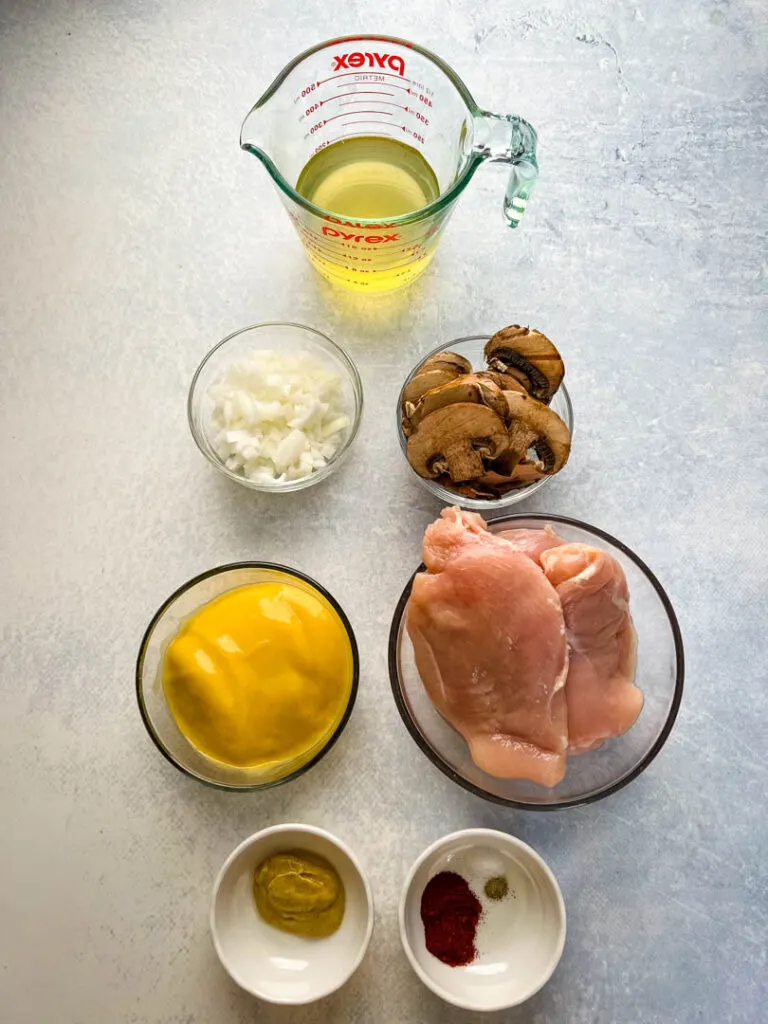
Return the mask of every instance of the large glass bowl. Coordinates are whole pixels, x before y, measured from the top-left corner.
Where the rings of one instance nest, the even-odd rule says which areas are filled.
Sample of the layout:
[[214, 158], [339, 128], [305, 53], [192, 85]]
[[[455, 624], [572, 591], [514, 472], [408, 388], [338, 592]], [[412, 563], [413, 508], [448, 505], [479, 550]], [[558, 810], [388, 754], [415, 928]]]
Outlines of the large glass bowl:
[[[162, 754], [183, 773], [202, 782], [222, 789], [247, 791], [267, 788], [296, 778], [317, 763], [333, 745], [347, 724], [356, 699], [359, 675], [359, 656], [353, 630], [344, 612], [335, 600], [322, 586], [301, 573], [277, 564], [262, 562], [239, 562], [215, 568], [188, 581], [167, 599], [154, 615], [142, 639], [136, 667], [136, 684], [139, 709], [148, 733]], [[340, 718], [324, 737], [310, 750], [298, 757], [267, 769], [231, 766], [215, 760], [198, 751], [180, 731], [167, 703], [162, 684], [162, 664], [167, 647], [185, 621], [209, 602], [235, 588], [258, 583], [287, 583], [314, 594], [322, 595], [339, 616], [349, 639], [352, 657], [352, 681], [346, 706]]]
[[683, 642], [676, 617], [668, 596], [649, 568], [624, 544], [593, 526], [557, 515], [503, 516], [487, 524], [492, 532], [516, 528], [542, 529], [548, 524], [567, 541], [589, 544], [606, 550], [620, 563], [626, 576], [630, 595], [630, 609], [638, 638], [636, 683], [644, 695], [644, 706], [635, 724], [625, 735], [611, 739], [596, 750], [568, 757], [566, 775], [558, 785], [550, 789], [526, 780], [498, 779], [480, 770], [472, 761], [466, 741], [435, 709], [424, 688], [415, 665], [413, 648], [405, 626], [405, 611], [414, 576], [410, 577], [394, 612], [389, 641], [389, 671], [394, 698], [407, 729], [423, 752], [444, 774], [470, 792], [505, 805], [532, 810], [552, 810], [588, 803], [605, 797], [631, 782], [651, 763], [666, 741], [675, 722], [682, 696], [684, 672]]
[[[510, 491], [498, 499], [476, 499], [467, 497], [445, 487], [433, 480], [426, 479], [417, 474], [407, 461], [407, 439], [402, 428], [402, 398], [404, 390], [426, 359], [440, 352], [449, 351], [466, 357], [475, 372], [488, 368], [484, 356], [484, 348], [489, 339], [490, 335], [478, 335], [459, 338], [436, 347], [419, 360], [405, 379], [398, 398], [396, 412], [398, 437], [406, 464], [419, 482], [445, 505], [457, 505], [463, 508], [485, 513], [506, 509], [528, 498], [553, 478], [547, 477], [521, 488]], [[567, 390], [563, 382], [549, 405], [566, 424], [573, 439], [574, 424], [573, 407]], [[567, 473], [567, 465], [563, 471]]]
[[[202, 454], [228, 478], [253, 490], [269, 493], [293, 492], [313, 485], [326, 478], [340, 466], [356, 436], [361, 422], [363, 406], [363, 387], [357, 368], [347, 353], [329, 338], [313, 328], [287, 322], [266, 322], [247, 327], [228, 335], [209, 351], [194, 374], [190, 387], [187, 406], [188, 423], [194, 440]], [[229, 367], [258, 350], [267, 349], [293, 354], [308, 353], [341, 378], [343, 409], [350, 421], [339, 446], [325, 466], [300, 479], [280, 482], [256, 482], [227, 467], [215, 448], [212, 439], [214, 432], [211, 422], [214, 402], [209, 393], [210, 386], [221, 378]]]

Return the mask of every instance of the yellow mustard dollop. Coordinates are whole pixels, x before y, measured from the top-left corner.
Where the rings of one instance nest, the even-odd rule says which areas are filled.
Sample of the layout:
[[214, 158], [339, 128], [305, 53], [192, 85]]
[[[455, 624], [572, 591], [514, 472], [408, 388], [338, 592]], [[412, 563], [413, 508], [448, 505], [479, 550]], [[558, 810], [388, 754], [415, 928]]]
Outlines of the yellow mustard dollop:
[[183, 625], [165, 652], [161, 678], [167, 703], [180, 730], [197, 749], [215, 760], [239, 767], [264, 767], [291, 760], [308, 761], [327, 741], [344, 714], [352, 686], [353, 659], [350, 641], [338, 613], [321, 594], [291, 584], [266, 582], [237, 588], [209, 602]]
[[294, 850], [272, 855], [259, 865], [254, 874], [253, 886], [256, 905], [262, 919], [278, 929], [307, 938], [321, 938], [329, 936], [338, 930], [343, 919], [345, 907], [345, 892], [343, 884], [335, 868], [319, 855], [300, 850]]

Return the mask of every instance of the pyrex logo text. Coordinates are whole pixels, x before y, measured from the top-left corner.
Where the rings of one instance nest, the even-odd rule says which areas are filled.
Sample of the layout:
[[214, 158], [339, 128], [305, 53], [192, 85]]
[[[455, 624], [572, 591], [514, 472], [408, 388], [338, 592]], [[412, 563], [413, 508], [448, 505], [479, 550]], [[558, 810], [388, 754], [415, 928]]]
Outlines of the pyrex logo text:
[[322, 229], [322, 234], [327, 237], [331, 237], [340, 238], [346, 241], [363, 242], [370, 244], [375, 244], [398, 241], [399, 237], [398, 233], [383, 235], [367, 235], [349, 233], [325, 226]]
[[342, 69], [351, 69], [363, 67], [367, 63], [372, 68], [384, 68], [389, 67], [392, 71], [396, 71], [400, 76], [404, 76], [404, 58], [393, 55], [365, 52], [353, 52], [353, 53], [333, 56], [335, 63], [332, 71], [338, 71]]

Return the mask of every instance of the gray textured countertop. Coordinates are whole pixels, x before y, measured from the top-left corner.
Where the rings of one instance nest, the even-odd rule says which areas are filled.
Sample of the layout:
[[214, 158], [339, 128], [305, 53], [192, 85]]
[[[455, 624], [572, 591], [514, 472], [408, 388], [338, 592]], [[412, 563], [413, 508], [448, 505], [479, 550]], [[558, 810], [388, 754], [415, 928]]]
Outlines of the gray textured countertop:
[[[560, 878], [570, 921], [565, 955], [550, 985], [525, 1007], [501, 1017], [515, 1024], [757, 1024], [768, 997], [766, 582], [766, 64], [768, 25], [762, 0], [507, 3], [394, 4], [126, 0], [119, 4], [6, 0], [0, 5], [0, 183], [2, 352], [0, 746], [0, 1016], [5, 1024], [453, 1023], [473, 1019], [438, 1002], [413, 975], [398, 944], [396, 902], [405, 872], [422, 848], [446, 831], [475, 824], [506, 829], [536, 846]], [[560, 477], [518, 510], [558, 512], [587, 520], [623, 539], [653, 567], [677, 608], [687, 648], [687, 688], [676, 730], [655, 764], [631, 786], [596, 806], [553, 814], [513, 813], [466, 794], [427, 763], [402, 726], [388, 688], [386, 649], [390, 613], [418, 555], [421, 532], [438, 510], [404, 468], [393, 430], [393, 405], [404, 371], [434, 342], [518, 321], [542, 327], [564, 351], [576, 414], [575, 455]], [[409, 292], [375, 301], [336, 292], [310, 268], [260, 164], [237, 149], [239, 121], [275, 73], [300, 49], [329, 36], [369, 28], [393, 32], [429, 45], [454, 66], [484, 107], [525, 115], [540, 130], [542, 178], [519, 233], [501, 223], [504, 170], [483, 167], [460, 203], [431, 269]], [[289, 562], [325, 583], [349, 612], [362, 650], [362, 690], [348, 731], [325, 760], [298, 782], [261, 796], [214, 793], [179, 775], [150, 745], [134, 705], [133, 668], [140, 635], [157, 605], [184, 579], [215, 564], [247, 557]], [[242, 325], [265, 319], [295, 319], [327, 331], [357, 358], [367, 391], [363, 433], [343, 470], [321, 487], [281, 500], [258, 498], [219, 478], [193, 448], [184, 417], [190, 374], [212, 342]], [[370, 872], [379, 916], [369, 956], [351, 983], [325, 1003], [295, 1012], [259, 1005], [230, 982], [216, 960], [206, 926], [213, 875], [231, 849], [252, 830], [287, 819], [318, 823], [345, 838]]]

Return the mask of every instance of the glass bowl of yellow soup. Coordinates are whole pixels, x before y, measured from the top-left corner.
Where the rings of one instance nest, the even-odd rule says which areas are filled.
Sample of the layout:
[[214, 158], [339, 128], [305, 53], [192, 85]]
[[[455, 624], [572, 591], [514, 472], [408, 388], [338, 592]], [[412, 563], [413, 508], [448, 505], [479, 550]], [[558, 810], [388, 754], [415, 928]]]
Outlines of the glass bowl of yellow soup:
[[358, 651], [351, 625], [338, 603], [320, 584], [292, 569], [266, 562], [241, 562], [215, 568], [186, 582], [162, 604], [150, 623], [141, 642], [136, 671], [137, 699], [144, 724], [161, 753], [182, 772], [207, 784], [225, 789], [252, 790], [278, 785], [305, 772], [327, 752], [346, 726], [356, 698], [359, 673]]

